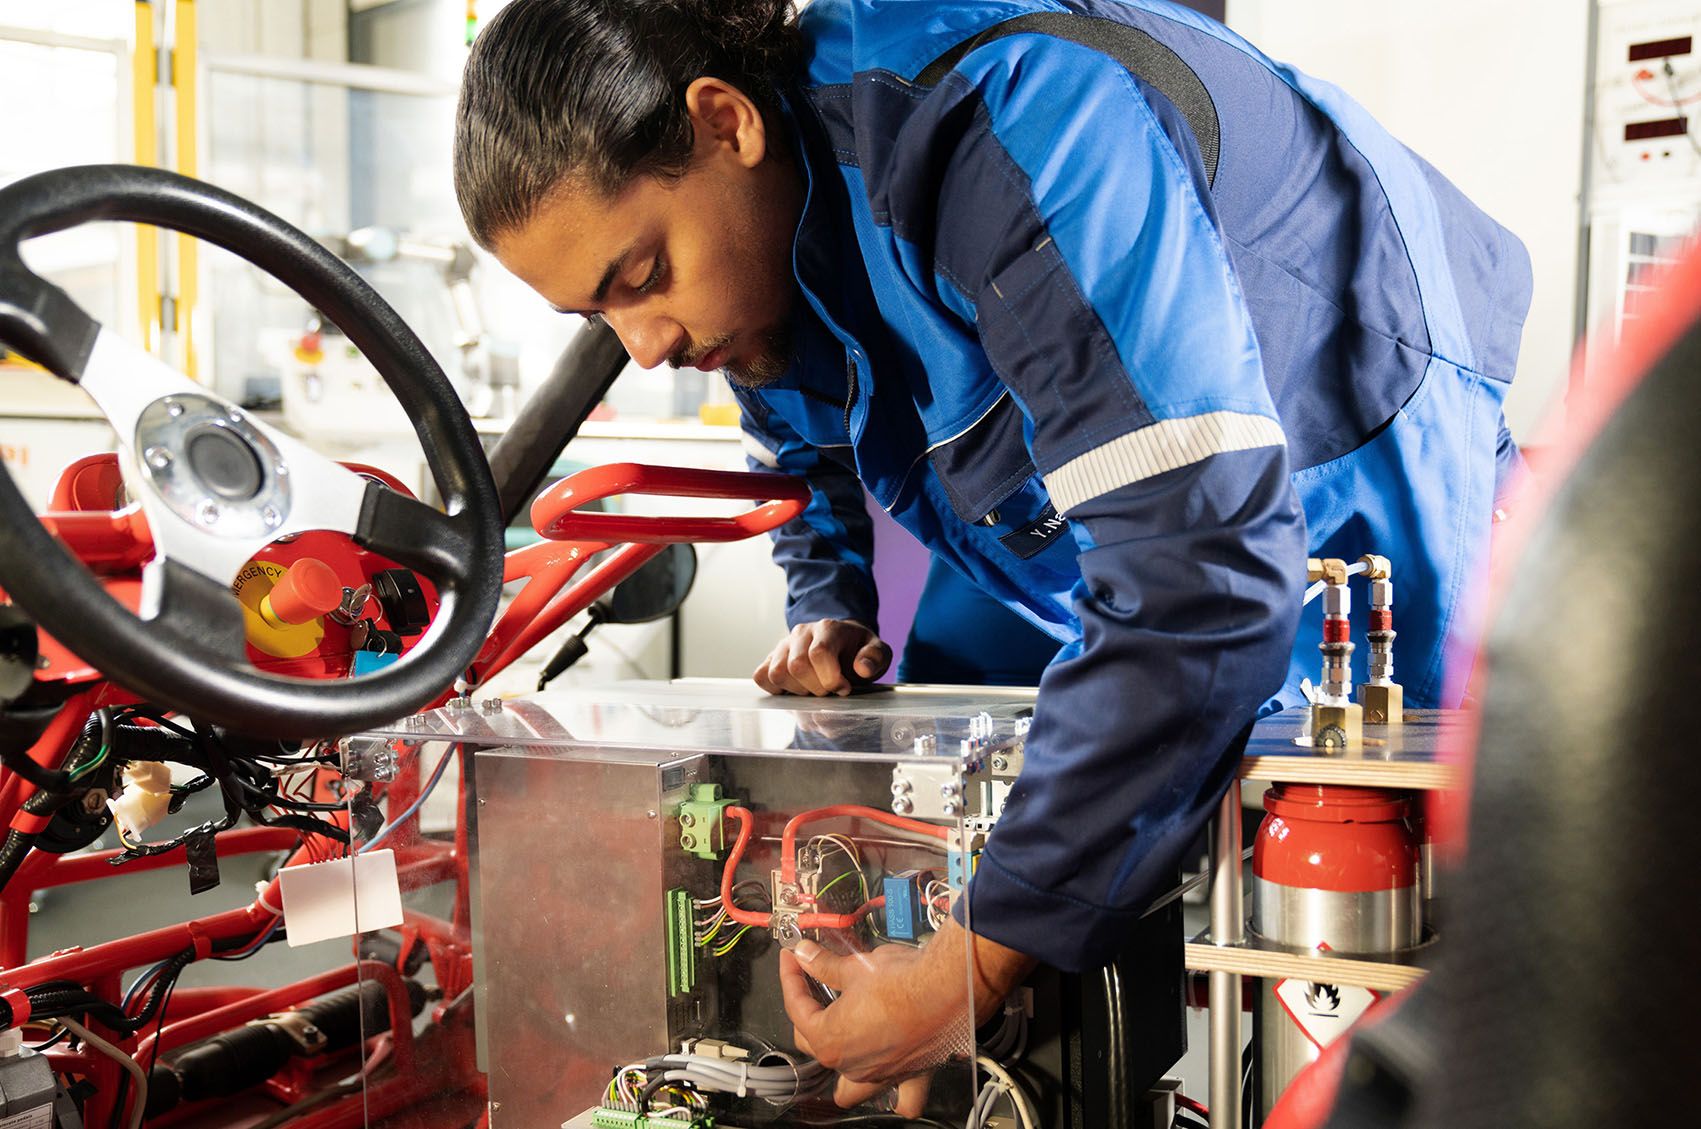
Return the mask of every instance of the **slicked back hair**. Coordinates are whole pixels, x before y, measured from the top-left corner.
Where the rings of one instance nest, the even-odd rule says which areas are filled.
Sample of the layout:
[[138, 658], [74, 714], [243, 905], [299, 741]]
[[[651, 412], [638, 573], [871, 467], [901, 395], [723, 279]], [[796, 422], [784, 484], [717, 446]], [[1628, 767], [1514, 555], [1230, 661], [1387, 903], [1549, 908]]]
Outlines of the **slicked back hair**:
[[465, 68], [457, 113], [453, 164], [457, 198], [470, 233], [484, 247], [528, 223], [552, 192], [571, 181], [612, 197], [639, 175], [673, 179], [687, 170], [695, 137], [683, 96], [690, 83], [703, 75], [724, 79], [757, 102], [772, 131], [781, 86], [800, 56], [791, 0], [512, 0], [477, 37]]

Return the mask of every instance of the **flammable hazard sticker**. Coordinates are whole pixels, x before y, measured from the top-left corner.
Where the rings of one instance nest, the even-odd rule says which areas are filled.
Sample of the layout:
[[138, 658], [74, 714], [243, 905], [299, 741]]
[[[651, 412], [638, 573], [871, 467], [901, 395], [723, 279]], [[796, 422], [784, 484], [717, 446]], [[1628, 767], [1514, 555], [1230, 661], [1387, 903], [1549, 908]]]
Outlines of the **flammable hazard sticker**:
[[1366, 988], [1305, 981], [1297, 979], [1282, 979], [1274, 985], [1273, 992], [1277, 1002], [1310, 1041], [1320, 1049], [1342, 1034], [1382, 997], [1380, 993]]

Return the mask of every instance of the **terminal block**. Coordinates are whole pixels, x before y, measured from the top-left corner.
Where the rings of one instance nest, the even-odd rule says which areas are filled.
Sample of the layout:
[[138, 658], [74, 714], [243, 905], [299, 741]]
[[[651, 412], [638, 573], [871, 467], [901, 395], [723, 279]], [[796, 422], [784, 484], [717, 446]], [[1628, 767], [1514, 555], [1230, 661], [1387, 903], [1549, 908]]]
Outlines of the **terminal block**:
[[691, 786], [690, 798], [681, 803], [678, 816], [681, 848], [704, 860], [719, 861], [725, 849], [724, 812], [735, 801], [722, 796], [719, 784], [698, 783]]
[[666, 937], [666, 968], [669, 997], [687, 995], [695, 989], [697, 978], [697, 953], [695, 944], [693, 902], [689, 892], [682, 887], [667, 891], [664, 909]]

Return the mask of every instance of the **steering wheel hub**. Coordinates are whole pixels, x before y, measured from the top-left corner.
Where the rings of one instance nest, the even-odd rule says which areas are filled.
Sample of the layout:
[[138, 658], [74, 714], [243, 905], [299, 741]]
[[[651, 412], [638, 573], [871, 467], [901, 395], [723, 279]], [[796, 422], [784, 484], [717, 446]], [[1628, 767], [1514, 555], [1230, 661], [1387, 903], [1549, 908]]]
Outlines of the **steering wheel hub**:
[[290, 479], [279, 450], [265, 434], [251, 424], [245, 414], [209, 396], [176, 394], [159, 398], [143, 409], [136, 424], [135, 449], [142, 451], [141, 470], [164, 504], [181, 518], [219, 537], [253, 538], [280, 528], [291, 509]]

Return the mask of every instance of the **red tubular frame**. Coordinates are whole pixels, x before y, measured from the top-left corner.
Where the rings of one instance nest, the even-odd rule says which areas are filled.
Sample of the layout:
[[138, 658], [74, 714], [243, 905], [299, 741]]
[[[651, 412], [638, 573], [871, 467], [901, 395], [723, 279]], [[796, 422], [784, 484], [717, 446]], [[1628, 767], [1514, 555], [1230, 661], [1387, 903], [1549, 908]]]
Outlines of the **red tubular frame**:
[[[812, 498], [808, 485], [801, 480], [777, 474], [664, 467], [625, 463], [589, 469], [564, 479], [539, 497], [530, 509], [534, 529], [550, 540], [586, 540], [615, 543], [731, 542], [769, 531], [799, 516]], [[762, 501], [766, 504], [737, 517], [671, 517], [582, 512], [585, 504], [619, 494], [635, 494]]]
[[[504, 580], [527, 583], [493, 630], [470, 674], [481, 680], [501, 670], [673, 542], [730, 542], [772, 530], [798, 516], [812, 497], [806, 484], [780, 475], [617, 465], [581, 472], [552, 487], [533, 507], [534, 522], [549, 541], [508, 554]], [[351, 1129], [445, 1093], [482, 1094], [481, 1080], [464, 1045], [471, 1032], [458, 1016], [449, 1027], [432, 1026], [432, 1063], [423, 1065], [403, 979], [388, 963], [363, 961], [281, 988], [187, 988], [175, 993], [160, 1032], [127, 1037], [101, 1032], [142, 1063], [251, 1020], [300, 1004], [366, 977], [383, 982], [390, 1005], [393, 1061], [378, 1070], [365, 1090], [292, 1118], [294, 1129]], [[123, 973], [192, 950], [204, 960], [220, 942], [253, 940], [281, 914], [281, 892], [276, 878], [251, 904], [87, 948], [73, 947], [27, 964], [29, 904], [36, 891], [95, 880], [112, 874], [117, 850], [67, 857], [35, 853], [26, 859], [0, 897], [0, 991], [20, 991], [56, 980], [78, 982], [104, 998], [117, 999]], [[468, 844], [464, 817], [458, 814], [454, 844], [423, 840], [414, 827], [397, 829], [393, 843], [403, 890], [451, 880], [457, 883], [452, 921], [409, 912], [399, 930], [406, 945], [425, 944], [445, 998], [457, 998], [472, 984]], [[129, 572], [153, 555], [152, 536], [137, 506], [119, 512], [56, 512], [41, 519], [88, 564], [102, 572]], [[622, 493], [759, 501], [765, 503], [736, 517], [660, 517], [580, 512], [590, 502]], [[103, 681], [69, 699], [28, 755], [45, 768], [56, 770], [95, 710], [135, 699]], [[87, 1076], [96, 1088], [86, 1107], [87, 1125], [106, 1128], [120, 1123], [124, 1111], [113, 1108], [121, 1068], [103, 1055], [57, 1048], [49, 1052], [56, 1069]], [[289, 829], [258, 827], [225, 831], [216, 837], [220, 857], [296, 848], [285, 866], [308, 863], [316, 858]], [[417, 798], [422, 778], [418, 758], [411, 758], [385, 794], [393, 813]], [[12, 822], [35, 789], [13, 773], [0, 778], [0, 822]], [[297, 1068], [271, 1080], [266, 1089], [282, 1102], [303, 1096], [309, 1071]], [[883, 902], [876, 898], [850, 915], [804, 914], [805, 927], [849, 927]], [[179, 866], [174, 854], [130, 859], [125, 874]], [[609, 548], [616, 550], [569, 588], [590, 557]], [[158, 1118], [162, 1129], [197, 1112], [188, 1108]], [[749, 841], [749, 812], [736, 808], [746, 819], [733, 859]], [[346, 828], [347, 813], [333, 813], [330, 820]], [[467, 806], [463, 772], [460, 812]]]
[[[800, 515], [812, 496], [803, 481], [775, 474], [662, 467], [627, 463], [587, 469], [562, 480], [539, 497], [530, 511], [535, 529], [549, 540], [507, 554], [504, 582], [527, 581], [498, 622], [470, 670], [469, 682], [486, 682], [673, 543], [725, 543], [772, 531]], [[735, 517], [679, 517], [583, 512], [581, 507], [621, 493], [766, 502], [761, 506]], [[592, 556], [617, 545], [621, 546], [568, 591], [562, 590]]]

